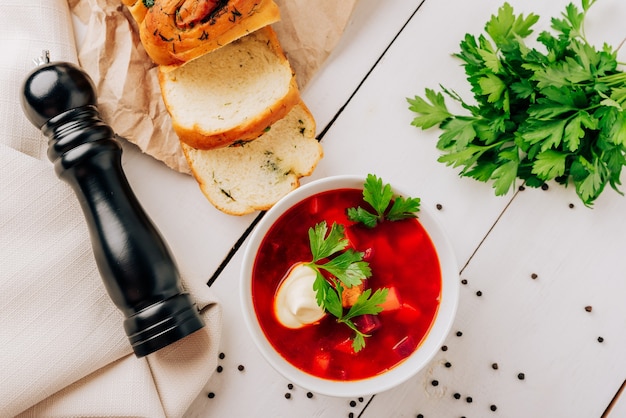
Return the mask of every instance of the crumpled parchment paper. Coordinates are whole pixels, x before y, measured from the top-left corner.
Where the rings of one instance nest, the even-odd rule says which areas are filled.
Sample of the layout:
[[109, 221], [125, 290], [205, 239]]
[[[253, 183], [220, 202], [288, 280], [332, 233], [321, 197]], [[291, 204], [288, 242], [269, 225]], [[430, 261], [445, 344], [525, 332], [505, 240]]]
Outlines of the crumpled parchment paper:
[[[115, 0], [68, 0], [72, 14], [84, 25], [84, 38], [77, 43], [78, 55], [81, 66], [93, 79], [98, 92], [99, 108], [104, 119], [111, 125], [118, 135], [135, 144], [145, 153], [161, 161], [174, 170], [189, 174], [189, 169], [162, 99], [157, 77], [158, 69], [147, 55], [140, 42], [135, 22], [124, 5]], [[275, 0], [281, 10], [281, 20], [273, 26], [296, 74], [301, 91], [331, 53], [348, 22], [357, 0], [318, 0], [314, 2], [306, 0]]]

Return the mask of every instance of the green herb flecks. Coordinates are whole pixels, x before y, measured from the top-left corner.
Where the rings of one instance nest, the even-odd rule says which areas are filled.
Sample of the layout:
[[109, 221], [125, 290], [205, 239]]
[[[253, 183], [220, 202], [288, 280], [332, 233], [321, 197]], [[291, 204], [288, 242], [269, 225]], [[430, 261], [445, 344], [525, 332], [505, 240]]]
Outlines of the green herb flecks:
[[371, 205], [376, 214], [369, 211], [360, 206], [356, 208], [349, 208], [347, 212], [349, 219], [356, 222], [360, 222], [370, 228], [374, 227], [385, 219], [392, 221], [416, 217], [416, 212], [419, 211], [420, 203], [420, 198], [404, 198], [400, 196], [394, 198], [393, 192], [389, 184], [383, 184], [383, 180], [372, 174], [369, 173], [364, 184], [363, 196], [363, 200]]
[[[460, 174], [483, 182], [492, 181], [496, 195], [503, 195], [513, 189], [518, 178], [532, 188], [553, 180], [565, 186], [572, 182], [577, 194], [585, 205], [591, 206], [608, 184], [619, 193], [621, 171], [626, 162], [626, 74], [620, 68], [616, 50], [605, 44], [600, 50], [590, 44], [585, 36], [584, 23], [588, 10], [597, 0], [582, 0], [582, 11], [570, 3], [560, 17], [551, 19], [551, 31], [543, 31], [537, 37], [541, 50], [525, 43], [539, 17], [535, 14], [515, 15], [512, 7], [506, 2], [485, 25], [485, 33], [477, 37], [467, 34], [460, 44], [460, 52], [454, 55], [462, 61], [476, 104], [469, 104], [454, 92], [442, 87], [442, 93], [426, 88], [424, 97], [408, 98], [409, 109], [417, 114], [411, 125], [424, 129], [438, 126], [442, 131], [436, 146], [443, 153], [437, 160], [453, 167], [461, 167]], [[466, 115], [451, 114], [446, 105], [444, 95], [459, 103], [470, 114]]]
[[[388, 289], [379, 289], [372, 293], [371, 289], [364, 290], [358, 297], [354, 305], [345, 312], [341, 296], [344, 289], [360, 285], [363, 280], [371, 276], [371, 270], [368, 263], [363, 260], [363, 253], [347, 248], [349, 243], [345, 236], [345, 230], [343, 225], [334, 223], [328, 232], [327, 222], [323, 221], [310, 228], [308, 232], [311, 252], [314, 259], [306, 265], [315, 270], [317, 276], [313, 286], [315, 292], [318, 305], [337, 318], [337, 322], [345, 324], [354, 331], [352, 347], [356, 353], [365, 347], [365, 338], [369, 336], [360, 331], [351, 320], [358, 316], [368, 314], [377, 314], [383, 309], [380, 305], [386, 301]], [[321, 271], [327, 272], [325, 276]]]

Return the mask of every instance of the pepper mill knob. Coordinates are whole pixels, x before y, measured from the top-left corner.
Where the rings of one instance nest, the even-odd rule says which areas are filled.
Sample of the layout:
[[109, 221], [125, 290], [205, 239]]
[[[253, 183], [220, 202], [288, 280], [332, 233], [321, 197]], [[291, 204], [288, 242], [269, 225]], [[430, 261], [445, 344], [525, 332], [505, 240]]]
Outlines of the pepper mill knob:
[[50, 64], [46, 50], [43, 57], [36, 61], [39, 66], [27, 77], [23, 91], [22, 102], [22, 107], [26, 116], [33, 125], [40, 129], [49, 120], [65, 111], [86, 106], [97, 106], [96, 89], [90, 77], [79, 68], [69, 63], [56, 63]]
[[90, 77], [74, 64], [63, 62], [51, 63], [45, 54], [40, 65], [27, 76], [22, 87], [22, 107], [27, 118], [48, 137], [48, 157], [53, 162], [57, 175], [71, 186], [78, 198], [86, 220], [97, 265], [105, 287], [112, 300], [125, 316], [124, 327], [135, 354], [141, 357], [158, 350], [196, 331], [204, 326], [195, 304], [181, 286], [179, 272], [168, 247], [134, 195], [121, 166], [121, 148], [111, 128], [100, 117], [94, 85]]

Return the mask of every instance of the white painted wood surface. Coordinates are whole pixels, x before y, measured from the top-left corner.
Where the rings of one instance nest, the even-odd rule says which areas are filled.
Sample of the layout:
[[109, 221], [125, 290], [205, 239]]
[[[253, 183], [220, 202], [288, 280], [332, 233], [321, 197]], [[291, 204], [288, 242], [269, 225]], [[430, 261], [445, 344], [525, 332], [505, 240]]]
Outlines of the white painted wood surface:
[[[489, 185], [458, 177], [456, 171], [437, 162], [436, 130], [423, 132], [409, 125], [412, 118], [405, 99], [441, 83], [469, 97], [463, 70], [451, 54], [458, 51], [458, 43], [466, 33], [479, 34], [488, 18], [503, 2], [498, 0], [360, 0], [344, 38], [325, 66], [303, 94], [317, 120], [320, 131], [336, 118], [322, 140], [326, 154], [313, 176], [305, 181], [337, 174], [364, 174], [372, 172], [422, 198], [422, 205], [443, 205], [437, 213], [453, 244], [464, 280], [457, 319], [445, 347], [424, 371], [398, 388], [364, 399], [342, 399], [310, 394], [281, 377], [265, 362], [246, 334], [239, 303], [238, 287], [242, 250], [236, 252], [212, 285], [224, 308], [221, 371], [215, 373], [186, 416], [191, 417], [384, 417], [531, 417], [601, 417], [626, 377], [626, 198], [607, 189], [592, 210], [582, 206], [572, 190], [553, 185], [547, 190], [528, 190], [497, 198]], [[193, 179], [177, 174], [128, 146], [124, 163], [130, 181], [143, 205], [161, 230], [185, 273], [211, 278], [256, 216], [232, 217], [218, 212], [201, 196]], [[626, 35], [626, 3], [622, 0], [598, 0], [590, 12], [587, 34], [591, 40], [617, 46]], [[537, 29], [547, 29], [550, 18], [564, 11], [566, 0], [510, 0], [516, 11], [541, 15]], [[626, 416], [624, 396], [620, 397], [607, 416], [618, 418]]]

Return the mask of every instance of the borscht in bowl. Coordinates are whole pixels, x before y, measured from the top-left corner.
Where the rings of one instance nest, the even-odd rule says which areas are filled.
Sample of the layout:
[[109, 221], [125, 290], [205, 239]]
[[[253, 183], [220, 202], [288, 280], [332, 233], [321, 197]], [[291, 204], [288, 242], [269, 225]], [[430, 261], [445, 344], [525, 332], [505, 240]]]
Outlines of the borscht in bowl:
[[292, 382], [314, 392], [331, 396], [351, 397], [379, 393], [404, 382], [422, 369], [439, 349], [450, 328], [457, 308], [459, 270], [450, 244], [436, 220], [427, 208], [421, 207], [420, 197], [409, 197], [373, 174], [366, 177], [338, 176], [314, 181], [290, 193], [265, 214], [253, 232], [245, 252], [241, 280], [241, 294], [245, 320], [253, 339], [263, 355], [276, 370]]

